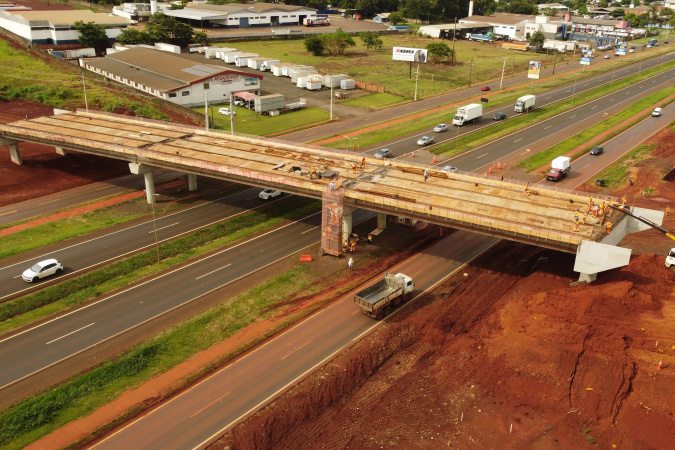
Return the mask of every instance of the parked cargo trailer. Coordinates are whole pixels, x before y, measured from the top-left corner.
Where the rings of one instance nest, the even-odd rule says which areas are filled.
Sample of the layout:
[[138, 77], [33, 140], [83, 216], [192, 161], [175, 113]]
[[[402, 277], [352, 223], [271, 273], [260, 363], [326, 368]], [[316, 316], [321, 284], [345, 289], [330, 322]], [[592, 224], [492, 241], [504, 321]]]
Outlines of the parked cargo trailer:
[[258, 54], [254, 53], [244, 53], [237, 55], [235, 58], [235, 65], [238, 67], [248, 67], [248, 59], [254, 58], [258, 57]]
[[360, 308], [362, 313], [380, 320], [390, 313], [393, 307], [410, 299], [414, 290], [414, 284], [412, 278], [406, 275], [399, 273], [395, 275], [386, 272], [383, 279], [376, 283], [356, 293], [354, 297], [354, 301]]
[[290, 78], [293, 83], [297, 83], [297, 79], [300, 77], [308, 77], [312, 75], [317, 75], [317, 74], [316, 70], [311, 69], [313, 70], [299, 71], [293, 71], [291, 74]]
[[341, 81], [345, 79], [350, 79], [349, 75], [343, 74], [337, 74], [333, 75], [325, 75], [324, 78], [324, 84], [325, 86], [330, 88], [331, 87], [335, 88], [340, 86]]
[[278, 94], [272, 94], [274, 95], [261, 96], [254, 98], [254, 111], [258, 113], [264, 113], [272, 110], [276, 110], [283, 109], [285, 105], [285, 99], [284, 95]]
[[286, 72], [286, 76], [291, 77], [292, 77], [295, 72], [310, 72], [317, 73], [316, 69], [312, 66], [306, 65], [300, 65], [296, 66], [287, 68]]
[[271, 70], [273, 75], [278, 77], [283, 76], [283, 71], [284, 67], [290, 66], [294, 64], [291, 63], [283, 63], [279, 64], [276, 64], [271, 66]]
[[307, 82], [306, 87], [307, 90], [320, 90], [324, 87], [322, 81], [318, 80], [314, 80], [314, 81], [311, 80]]
[[355, 80], [351, 79], [347, 79], [345, 80], [341, 80], [340, 84], [340, 88], [344, 90], [350, 90], [355, 89]]
[[239, 50], [235, 50], [237, 51], [227, 52], [221, 52], [221, 59], [226, 63], [230, 64], [234, 64], [237, 56], [243, 54], [243, 52]]
[[272, 65], [281, 63], [280, 62], [280, 60], [276, 59], [268, 59], [264, 61], [263, 61], [258, 68], [258, 70], [263, 71], [270, 71]]

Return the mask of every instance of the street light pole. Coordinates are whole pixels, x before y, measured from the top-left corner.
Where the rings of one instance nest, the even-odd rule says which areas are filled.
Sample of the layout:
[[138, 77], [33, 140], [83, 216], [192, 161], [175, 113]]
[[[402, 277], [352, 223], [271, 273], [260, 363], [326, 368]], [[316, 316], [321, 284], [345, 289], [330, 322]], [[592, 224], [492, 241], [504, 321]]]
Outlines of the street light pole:
[[342, 135], [346, 138], [349, 139], [349, 146], [348, 151], [351, 151], [351, 142], [352, 138], [348, 137], [350, 136]]
[[505, 66], [506, 61], [508, 58], [503, 57], [503, 66], [500, 83], [500, 87], [499, 89], [501, 92], [502, 88], [503, 80], [504, 76]]
[[452, 58], [452, 64], [454, 67], [455, 63], [455, 42], [456, 28], [457, 20], [455, 16], [454, 20], [453, 39]]
[[418, 82], [419, 76], [419, 65], [417, 65], [416, 75], [416, 79], [414, 97], [414, 101], [418, 100], [417, 99]]
[[88, 112], [88, 104], [87, 97], [85, 80], [84, 73], [82, 75], [83, 86], [84, 92], [84, 96], [86, 112]]
[[473, 63], [473, 55], [472, 57], [470, 69], [470, 72], [468, 81], [468, 85], [469, 87], [471, 86], [471, 82], [472, 70], [474, 64]]

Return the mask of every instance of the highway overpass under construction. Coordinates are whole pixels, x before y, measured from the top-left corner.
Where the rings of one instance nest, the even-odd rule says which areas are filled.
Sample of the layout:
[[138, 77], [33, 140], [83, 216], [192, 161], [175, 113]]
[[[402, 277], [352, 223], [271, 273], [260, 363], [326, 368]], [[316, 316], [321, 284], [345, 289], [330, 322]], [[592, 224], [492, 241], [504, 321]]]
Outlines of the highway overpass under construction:
[[[580, 272], [582, 281], [594, 280], [597, 273], [628, 264], [631, 250], [615, 247], [625, 235], [648, 227], [637, 220], [607, 208], [608, 212], [597, 218], [588, 215], [586, 223], [574, 228], [574, 212], [579, 208], [583, 214], [588, 206], [590, 194], [551, 189], [537, 185], [526, 192], [524, 183], [500, 181], [462, 172], [448, 173], [417, 164], [365, 157], [365, 168], [361, 167], [364, 155], [352, 152], [255, 137], [219, 133], [196, 127], [110, 114], [79, 111], [0, 125], [0, 145], [8, 145], [13, 162], [21, 165], [20, 142], [26, 141], [52, 146], [64, 157], [69, 150], [129, 161], [132, 173], [144, 174], [149, 203], [154, 201], [153, 168], [166, 168], [187, 172], [190, 190], [197, 190], [197, 174], [319, 199], [323, 201], [322, 252], [338, 255], [351, 231], [351, 213], [357, 209], [366, 209], [378, 212], [378, 228], [385, 229], [387, 214], [490, 235], [519, 242], [577, 254], [574, 270]], [[664, 213], [640, 209], [637, 213], [661, 225]], [[605, 224], [612, 223], [611, 233], [607, 234]], [[314, 167], [319, 177], [311, 177]], [[425, 180], [425, 168], [430, 176]], [[609, 199], [613, 205], [618, 199]]]

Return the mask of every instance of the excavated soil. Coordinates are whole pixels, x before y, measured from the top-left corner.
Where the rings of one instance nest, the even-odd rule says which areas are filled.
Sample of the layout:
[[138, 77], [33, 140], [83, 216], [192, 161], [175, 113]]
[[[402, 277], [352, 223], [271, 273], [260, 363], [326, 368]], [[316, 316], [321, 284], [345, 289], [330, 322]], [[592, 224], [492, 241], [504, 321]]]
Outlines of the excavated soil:
[[[251, 449], [461, 448], [608, 448], [653, 449], [672, 448], [675, 441], [675, 290], [675, 275], [664, 267], [664, 255], [675, 243], [660, 233], [650, 230], [628, 236], [621, 245], [635, 249], [629, 266], [599, 274], [596, 283], [571, 286], [578, 276], [572, 269], [575, 256], [504, 241], [499, 246], [389, 320], [271, 404], [231, 430], [209, 448]], [[631, 172], [635, 185], [626, 184], [612, 192], [588, 186], [583, 189], [603, 194], [629, 197], [629, 204], [664, 211], [675, 199], [671, 173], [675, 154], [675, 133], [667, 128], [649, 141], [658, 144], [652, 158], [634, 162]], [[665, 229], [675, 229], [672, 213], [663, 220]]]

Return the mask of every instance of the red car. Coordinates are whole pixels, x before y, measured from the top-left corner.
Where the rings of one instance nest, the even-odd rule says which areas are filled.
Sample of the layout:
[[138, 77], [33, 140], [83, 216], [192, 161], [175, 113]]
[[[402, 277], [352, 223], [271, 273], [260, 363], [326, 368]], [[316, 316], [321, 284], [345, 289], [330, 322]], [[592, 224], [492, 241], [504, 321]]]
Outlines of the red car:
[[490, 91], [490, 87], [488, 86], [482, 86], [481, 89], [481, 91]]

